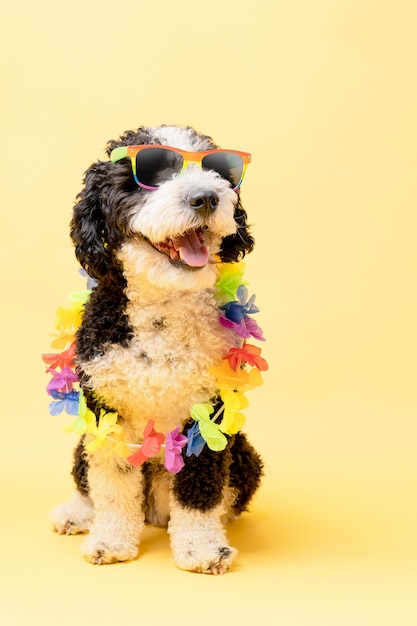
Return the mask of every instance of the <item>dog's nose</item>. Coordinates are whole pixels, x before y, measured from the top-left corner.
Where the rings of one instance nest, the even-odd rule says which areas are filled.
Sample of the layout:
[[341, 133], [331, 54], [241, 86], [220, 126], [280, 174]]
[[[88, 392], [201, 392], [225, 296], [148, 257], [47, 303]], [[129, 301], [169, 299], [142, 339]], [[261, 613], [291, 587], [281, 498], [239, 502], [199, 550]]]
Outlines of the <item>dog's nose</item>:
[[216, 210], [219, 202], [219, 198], [215, 195], [207, 194], [201, 194], [197, 196], [190, 198], [189, 203], [192, 208], [197, 211], [205, 214], [209, 214]]

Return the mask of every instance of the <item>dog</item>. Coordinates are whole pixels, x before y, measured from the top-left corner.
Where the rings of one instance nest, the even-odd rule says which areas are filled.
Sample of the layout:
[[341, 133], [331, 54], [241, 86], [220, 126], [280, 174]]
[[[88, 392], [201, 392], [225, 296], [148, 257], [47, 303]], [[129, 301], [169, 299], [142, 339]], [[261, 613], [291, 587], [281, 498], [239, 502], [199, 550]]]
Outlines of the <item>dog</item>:
[[[241, 360], [230, 371], [246, 377], [242, 387], [249, 388], [247, 359], [241, 356], [243, 339], [236, 334], [236, 323], [227, 317], [227, 297], [219, 295], [219, 277], [222, 267], [237, 268], [241, 259], [255, 247], [239, 192], [245, 168], [251, 159], [249, 154], [220, 150], [209, 136], [198, 134], [192, 127], [163, 126], [126, 131], [118, 140], [107, 142], [108, 159], [94, 163], [85, 173], [84, 184], [74, 206], [71, 228], [76, 257], [88, 275], [93, 289], [83, 308], [74, 346], [76, 370], [81, 391], [80, 412], [84, 428], [73, 428], [82, 435], [74, 453], [73, 475], [77, 489], [71, 499], [50, 513], [54, 530], [61, 534], [88, 533], [81, 548], [84, 555], [92, 564], [107, 564], [137, 558], [141, 531], [146, 523], [168, 528], [173, 559], [180, 569], [217, 575], [227, 571], [238, 551], [227, 543], [225, 524], [245, 510], [259, 486], [263, 472], [262, 459], [240, 430], [242, 401], [231, 413], [239, 422], [225, 427], [227, 397], [233, 402], [242, 397], [232, 382], [220, 398], [218, 372], [227, 365], [227, 353]], [[251, 300], [240, 308], [247, 323], [247, 313], [258, 311]], [[252, 348], [258, 370], [267, 369], [258, 349]], [[260, 328], [251, 334], [262, 340]], [[161, 461], [165, 447], [166, 462]]]

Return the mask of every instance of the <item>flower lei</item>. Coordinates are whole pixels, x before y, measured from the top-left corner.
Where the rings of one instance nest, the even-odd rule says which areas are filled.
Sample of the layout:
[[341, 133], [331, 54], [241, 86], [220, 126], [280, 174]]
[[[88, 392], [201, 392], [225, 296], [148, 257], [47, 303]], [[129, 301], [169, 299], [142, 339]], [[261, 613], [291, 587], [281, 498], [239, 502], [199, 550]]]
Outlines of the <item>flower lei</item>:
[[[185, 466], [182, 454], [184, 447], [186, 456], [198, 456], [206, 445], [213, 451], [224, 450], [228, 442], [226, 435], [232, 435], [241, 430], [245, 422], [245, 416], [240, 412], [249, 405], [243, 392], [262, 385], [261, 371], [268, 370], [268, 364], [261, 355], [261, 348], [246, 342], [251, 337], [264, 342], [262, 330], [250, 316], [260, 311], [255, 305], [255, 295], [249, 298], [246, 286], [243, 280], [244, 263], [221, 264], [216, 285], [218, 299], [226, 303], [220, 305], [219, 323], [224, 327], [233, 329], [241, 339], [241, 347], [232, 347], [224, 357], [221, 364], [211, 370], [215, 377], [222, 405], [214, 416], [214, 406], [207, 404], [196, 404], [192, 406], [190, 415], [194, 422], [185, 435], [180, 433], [180, 426], [165, 434], [156, 431], [154, 422], [151, 418], [145, 428], [141, 445], [125, 442], [123, 427], [118, 422], [118, 412], [107, 412], [102, 408], [98, 417], [87, 407], [83, 393], [79, 385], [74, 363], [76, 331], [81, 324], [84, 305], [91, 293], [91, 289], [70, 294], [71, 307], [57, 309], [56, 330], [51, 346], [61, 352], [41, 355], [47, 366], [46, 370], [52, 377], [46, 388], [52, 400], [49, 405], [50, 415], [57, 416], [64, 412], [77, 418], [75, 422], [64, 428], [65, 432], [91, 435], [90, 439], [85, 448], [90, 452], [102, 450], [104, 454], [117, 454], [135, 466], [140, 466], [147, 460], [159, 454], [165, 446], [165, 468], [175, 475]], [[221, 422], [216, 421], [222, 416]]]

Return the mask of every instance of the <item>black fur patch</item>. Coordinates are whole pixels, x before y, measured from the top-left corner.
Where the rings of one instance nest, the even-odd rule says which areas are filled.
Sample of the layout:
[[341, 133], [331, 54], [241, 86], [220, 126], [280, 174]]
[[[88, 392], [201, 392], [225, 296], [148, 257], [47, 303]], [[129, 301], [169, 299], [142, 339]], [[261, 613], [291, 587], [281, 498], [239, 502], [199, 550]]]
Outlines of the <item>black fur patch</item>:
[[100, 282], [92, 291], [91, 295], [85, 306], [81, 327], [77, 330], [76, 341], [76, 357], [82, 361], [88, 361], [103, 354], [109, 345], [115, 343], [126, 347], [133, 332], [125, 312], [127, 304], [127, 299], [125, 292], [126, 282], [121, 272], [114, 272]]
[[184, 457], [185, 465], [181, 471], [174, 476], [173, 490], [175, 497], [180, 504], [185, 507], [197, 509], [203, 511], [207, 511], [215, 507], [222, 501], [223, 489], [228, 482], [229, 472], [229, 467], [231, 460], [231, 455], [229, 446], [222, 452], [211, 451], [206, 445], [199, 456]]
[[230, 466], [230, 486], [237, 490], [237, 498], [233, 506], [233, 510], [237, 514], [247, 510], [247, 505], [258, 488], [263, 474], [263, 463], [260, 457], [253, 447], [248, 441], [244, 434], [239, 433], [234, 436], [234, 443], [231, 451], [232, 457], [232, 462]]
[[73, 456], [73, 467], [71, 472], [78, 490], [84, 495], [89, 495], [88, 474], [88, 462], [87, 455], [84, 444], [84, 437], [82, 437], [77, 447], [75, 448]]
[[248, 253], [252, 252], [255, 244], [255, 240], [249, 231], [249, 227], [247, 224], [247, 214], [242, 205], [239, 196], [237, 205], [234, 214], [234, 218], [237, 225], [237, 234], [227, 236], [223, 239], [219, 255], [223, 263], [224, 262], [235, 262], [241, 260]]

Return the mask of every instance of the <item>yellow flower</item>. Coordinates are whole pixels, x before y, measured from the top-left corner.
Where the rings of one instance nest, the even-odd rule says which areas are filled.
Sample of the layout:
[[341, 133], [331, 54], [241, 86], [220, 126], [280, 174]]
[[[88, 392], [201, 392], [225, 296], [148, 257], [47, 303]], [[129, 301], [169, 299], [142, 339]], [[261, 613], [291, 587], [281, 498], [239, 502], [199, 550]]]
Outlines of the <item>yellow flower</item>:
[[221, 397], [224, 403], [224, 412], [222, 421], [219, 428], [226, 434], [232, 435], [240, 431], [243, 427], [246, 420], [245, 416], [241, 413], [239, 411], [246, 408], [249, 404], [247, 399], [242, 393], [229, 390], [221, 391]]
[[126, 458], [132, 454], [132, 450], [125, 442], [125, 436], [123, 427], [116, 423], [113, 433], [107, 437], [108, 445], [107, 447], [108, 451], [105, 456], [108, 456], [113, 453], [117, 454], [120, 458]]
[[67, 345], [71, 344], [74, 340], [76, 332], [81, 324], [83, 308], [83, 302], [75, 301], [70, 308], [59, 307], [57, 311], [57, 318], [55, 323], [55, 327], [58, 332], [58, 335], [51, 335], [55, 338], [51, 344], [54, 349], [62, 350], [66, 348]]
[[93, 435], [95, 438], [86, 445], [86, 449], [91, 452], [95, 452], [100, 448], [107, 444], [107, 436], [114, 432], [117, 423], [118, 415], [116, 412], [107, 412], [101, 408], [98, 424], [97, 424], [95, 416], [90, 410], [86, 418], [87, 424], [87, 433]]

